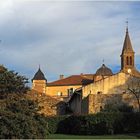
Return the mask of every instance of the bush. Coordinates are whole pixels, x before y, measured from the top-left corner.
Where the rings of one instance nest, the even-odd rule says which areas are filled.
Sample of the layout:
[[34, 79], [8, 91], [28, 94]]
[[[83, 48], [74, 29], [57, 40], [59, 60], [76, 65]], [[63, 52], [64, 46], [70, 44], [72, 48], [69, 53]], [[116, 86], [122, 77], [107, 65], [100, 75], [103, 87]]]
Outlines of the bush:
[[[47, 135], [47, 129], [43, 123], [43, 118], [40, 120], [39, 120], [34, 117], [28, 116], [24, 114], [17, 113], [17, 114], [7, 111], [1, 111], [0, 114], [1, 118], [0, 119], [0, 138], [3, 139], [18, 139], [16, 138], [25, 139], [43, 138], [45, 138]], [[39, 118], [41, 118], [40, 116]]]
[[121, 121], [122, 121], [124, 133], [140, 133], [140, 113], [136, 112], [138, 113], [124, 113], [123, 118]]
[[113, 112], [111, 113], [104, 112], [96, 114], [82, 116], [56, 117], [52, 117], [48, 118], [49, 132], [52, 133], [72, 134], [83, 135], [99, 135], [110, 134], [131, 133], [135, 133], [135, 132], [139, 133], [140, 131], [140, 113], [124, 113], [116, 112], [118, 113]]
[[84, 129], [85, 132], [84, 125], [84, 121], [85, 123], [84, 119], [86, 119], [82, 116], [71, 116], [59, 122], [58, 126], [57, 133], [72, 134], [77, 134], [77, 135], [82, 133]]
[[6, 104], [0, 104], [0, 138], [3, 139], [27, 139], [42, 138], [46, 138], [46, 137], [48, 133], [48, 129], [46, 123], [45, 117], [42, 115], [37, 113], [38, 108], [37, 103], [22, 97], [23, 98], [16, 96], [12, 98], [3, 99]]
[[48, 124], [48, 130], [50, 134], [58, 133], [57, 132], [58, 128], [58, 124], [62, 121], [68, 117], [66, 116], [49, 116], [51, 117], [46, 117], [46, 121]]
[[25, 85], [28, 83], [28, 79], [24, 77], [13, 71], [10, 71], [4, 67], [0, 65], [0, 139], [12, 139], [10, 138], [19, 139], [23, 139], [42, 138], [46, 138], [47, 134], [48, 134], [48, 130], [45, 118], [43, 115], [38, 114], [39, 108], [38, 103], [34, 101], [28, 99], [25, 95], [26, 94], [29, 88]]

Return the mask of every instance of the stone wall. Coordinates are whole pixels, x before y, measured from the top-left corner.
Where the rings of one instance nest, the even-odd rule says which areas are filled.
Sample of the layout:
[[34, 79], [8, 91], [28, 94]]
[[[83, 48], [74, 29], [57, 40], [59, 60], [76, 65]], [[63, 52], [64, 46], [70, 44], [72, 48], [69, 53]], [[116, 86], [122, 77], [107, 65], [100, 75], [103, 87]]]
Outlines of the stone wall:
[[130, 77], [130, 75], [128, 74], [123, 73], [120, 73], [116, 74], [112, 76], [106, 78], [95, 82], [85, 86], [82, 89], [83, 97], [87, 97], [90, 94], [101, 94], [99, 93], [106, 94], [116, 94], [124, 92], [122, 86], [124, 87], [127, 85], [125, 85], [127, 81]]
[[61, 98], [65, 97], [68, 97], [68, 89], [74, 88], [73, 89], [73, 91], [76, 89], [81, 87], [81, 85], [75, 85], [71, 86], [47, 86], [46, 89], [46, 94], [50, 96], [58, 98], [59, 97], [63, 97]]
[[88, 100], [88, 110], [87, 114], [93, 114], [99, 112], [103, 109], [104, 109], [104, 106], [108, 104], [112, 104], [117, 106], [121, 106], [121, 105], [125, 104], [129, 106], [133, 106], [134, 110], [137, 111], [138, 111], [138, 105], [135, 97], [131, 94], [126, 93], [124, 94], [99, 94], [101, 95], [97, 94], [91, 94], [87, 96]]
[[44, 80], [33, 80], [33, 82], [32, 89], [40, 93], [46, 93], [46, 81]]
[[[86, 100], [86, 103], [83, 103], [87, 106], [87, 112], [85, 111], [88, 115], [89, 114], [100, 112], [101, 109], [104, 108], [104, 105], [111, 101], [112, 102], [119, 105], [119, 104], [124, 103], [128, 104], [129, 106], [133, 106], [136, 111], [138, 110], [138, 106], [137, 101], [134, 96], [133, 94], [128, 92], [128, 86], [133, 85], [133, 88], [137, 85], [135, 83], [134, 85], [134, 81], [138, 84], [140, 81], [140, 79], [132, 76], [131, 75], [121, 72], [119, 73], [101, 80], [95, 82], [91, 84], [87, 85], [82, 88], [83, 100], [87, 99]], [[131, 83], [131, 79], [133, 82], [133, 84]], [[138, 79], [138, 81], [135, 80]], [[137, 88], [139, 88], [138, 86]]]

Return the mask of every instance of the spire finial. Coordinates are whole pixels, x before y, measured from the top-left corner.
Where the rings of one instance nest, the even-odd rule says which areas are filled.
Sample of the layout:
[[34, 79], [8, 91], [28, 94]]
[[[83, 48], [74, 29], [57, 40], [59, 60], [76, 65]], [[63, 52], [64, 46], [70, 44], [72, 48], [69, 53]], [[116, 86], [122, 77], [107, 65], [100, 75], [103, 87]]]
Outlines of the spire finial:
[[40, 63], [39, 65], [39, 70], [40, 68]]
[[104, 59], [103, 60], [102, 59], [103, 65], [105, 60]]
[[126, 33], [128, 33], [128, 19], [127, 17], [126, 24]]

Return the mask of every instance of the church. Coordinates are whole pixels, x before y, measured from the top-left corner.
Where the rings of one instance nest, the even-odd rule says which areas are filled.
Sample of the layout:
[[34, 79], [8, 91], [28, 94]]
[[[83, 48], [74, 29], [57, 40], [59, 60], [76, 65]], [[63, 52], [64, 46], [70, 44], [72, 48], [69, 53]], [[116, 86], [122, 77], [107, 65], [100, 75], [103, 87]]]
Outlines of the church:
[[52, 82], [48, 82], [40, 68], [38, 70], [35, 74], [32, 80], [32, 90], [38, 93], [39, 94], [45, 94], [52, 97], [57, 99], [65, 103], [74, 114], [90, 114], [100, 112], [104, 107], [106, 103], [112, 102], [118, 104], [122, 103], [126, 103], [131, 106], [132, 106], [137, 110], [138, 106], [137, 108], [136, 102], [133, 98], [132, 95], [128, 94], [127, 91], [128, 82], [131, 78], [135, 77], [136, 78], [140, 78], [140, 74], [135, 65], [135, 53], [132, 46], [131, 41], [129, 34], [128, 27], [127, 27], [123, 46], [121, 56], [120, 54], [121, 60], [121, 68], [119, 72], [114, 74], [110, 68], [109, 68], [104, 64], [98, 69], [97, 70], [95, 74], [86, 74], [72, 75], [68, 77], [64, 77], [64, 75], [60, 75], [60, 79], [57, 80]]

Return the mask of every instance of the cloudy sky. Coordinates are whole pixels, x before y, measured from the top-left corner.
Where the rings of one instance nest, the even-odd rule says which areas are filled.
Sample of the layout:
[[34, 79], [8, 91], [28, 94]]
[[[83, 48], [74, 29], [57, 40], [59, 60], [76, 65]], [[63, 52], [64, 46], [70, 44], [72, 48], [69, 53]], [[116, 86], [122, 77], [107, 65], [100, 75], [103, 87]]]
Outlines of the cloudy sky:
[[123, 2], [115, 1], [117, 2], [110, 1], [106, 2], [84, 1], [58, 1], [36, 0], [0, 0], [0, 63], [12, 70], [14, 70], [31, 79], [38, 68], [40, 63], [42, 70], [45, 74], [49, 82], [58, 78], [60, 74], [67, 75], [85, 73], [95, 73], [96, 71], [102, 64], [103, 59], [105, 60], [105, 64], [115, 72], [118, 72], [120, 68], [120, 56], [123, 44], [126, 26], [126, 18], [129, 22], [129, 31], [132, 42], [132, 44], [136, 54], [136, 66], [140, 69], [140, 16], [140, 2]]

